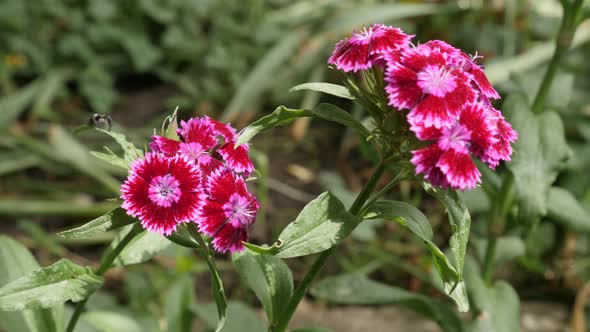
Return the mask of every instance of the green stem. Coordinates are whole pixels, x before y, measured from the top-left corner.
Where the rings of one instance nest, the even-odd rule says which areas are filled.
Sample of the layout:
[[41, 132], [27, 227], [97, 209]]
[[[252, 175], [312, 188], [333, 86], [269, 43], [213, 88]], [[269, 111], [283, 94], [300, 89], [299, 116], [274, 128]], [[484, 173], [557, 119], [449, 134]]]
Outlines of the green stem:
[[495, 267], [494, 263], [496, 254], [497, 240], [504, 232], [505, 224], [505, 219], [514, 200], [515, 190], [514, 174], [508, 173], [505, 177], [501, 187], [497, 193], [496, 197], [492, 203], [490, 215], [488, 223], [488, 239], [483, 266], [483, 277], [486, 284], [491, 285], [493, 274]]
[[[285, 310], [277, 322], [276, 326], [271, 326], [269, 330], [273, 332], [284, 332], [286, 329], [296, 309], [308, 290], [312, 282], [325, 264], [329, 256], [334, 252], [336, 247], [333, 247], [319, 254], [308, 272], [295, 290]], [[385, 170], [385, 165], [381, 162], [375, 171], [355, 200], [349, 210], [350, 213], [357, 216], [369, 198], [383, 174]]]
[[[111, 267], [115, 259], [134, 237], [142, 231], [142, 227], [138, 221], [127, 234], [123, 238], [117, 245], [114, 249], [109, 252], [103, 259], [100, 266], [95, 272], [96, 275], [101, 276]], [[79, 318], [82, 313], [87, 302], [89, 297], [82, 301], [77, 303], [74, 313], [71, 317], [67, 327], [66, 332], [73, 332]]]
[[483, 267], [483, 277], [484, 281], [487, 285], [491, 285], [494, 268], [494, 263], [496, 251], [497, 241], [497, 236], [489, 236], [487, 243], [485, 257]]
[[205, 259], [209, 269], [211, 277], [211, 285], [214, 298], [215, 299], [218, 312], [218, 316], [219, 320], [217, 325], [216, 332], [222, 328], [225, 322], [226, 316], [227, 303], [222, 280], [215, 262], [208, 245], [199, 232], [195, 224], [193, 223], [188, 223], [187, 228], [192, 237], [197, 241], [200, 247], [197, 251]]
[[393, 179], [378, 192], [369, 199], [359, 214], [361, 216], [363, 216], [366, 211], [370, 208], [382, 197], [390, 190], [402, 180], [403, 180], [406, 175], [406, 171], [402, 170], [401, 172], [396, 175]]
[[544, 76], [540, 87], [533, 102], [532, 109], [533, 113], [541, 113], [544, 109], [545, 104], [551, 87], [558, 70], [563, 57], [566, 54], [572, 43], [575, 32], [579, 22], [579, 14], [582, 7], [583, 0], [576, 0], [572, 5], [564, 4], [564, 12], [559, 31], [557, 36], [554, 55], [550, 61], [546, 72]]

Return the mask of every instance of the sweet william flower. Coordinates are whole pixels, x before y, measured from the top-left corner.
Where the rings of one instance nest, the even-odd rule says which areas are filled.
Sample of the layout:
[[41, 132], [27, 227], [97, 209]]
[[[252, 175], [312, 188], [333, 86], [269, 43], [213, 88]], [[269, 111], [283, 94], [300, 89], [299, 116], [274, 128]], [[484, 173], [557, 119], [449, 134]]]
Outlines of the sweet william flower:
[[213, 238], [212, 244], [218, 252], [235, 252], [244, 250], [243, 242], [248, 240], [248, 230], [255, 220], [259, 204], [255, 197], [249, 192], [243, 179], [226, 167], [222, 166], [216, 169], [208, 176], [201, 203], [197, 222], [200, 231]]
[[403, 52], [399, 61], [388, 59], [385, 79], [387, 83], [386, 90], [388, 94], [389, 105], [400, 109], [411, 109], [407, 116], [408, 122], [414, 127], [418, 126], [440, 128], [452, 125], [465, 105], [475, 101], [478, 96], [477, 90], [471, 85], [472, 75], [456, 65], [453, 57], [438, 48], [433, 48], [426, 43], [415, 48], [408, 48]]
[[181, 121], [178, 133], [181, 141], [172, 140], [158, 135], [153, 135], [150, 147], [153, 151], [162, 153], [168, 156], [173, 156], [177, 154], [183, 155], [190, 159], [195, 161], [197, 164], [206, 159], [208, 163], [210, 160], [207, 156], [219, 157], [220, 161], [224, 162], [234, 171], [247, 176], [254, 170], [254, 166], [250, 159], [248, 154], [249, 148], [247, 144], [242, 144], [234, 148], [237, 137], [235, 129], [229, 125], [219, 122], [207, 117], [193, 118], [187, 121]]
[[409, 45], [412, 36], [404, 33], [401, 29], [379, 24], [375, 24], [363, 29], [362, 31], [354, 33], [352, 36], [337, 43], [328, 63], [336, 66], [336, 68], [345, 72], [356, 72], [360, 70], [367, 70], [377, 63], [384, 63], [384, 54], [388, 53], [390, 57], [396, 54]]
[[473, 87], [480, 91], [483, 96], [487, 99], [499, 99], [500, 97], [497, 91], [493, 87], [487, 78], [483, 70], [475, 61], [476, 59], [481, 57], [477, 55], [473, 57], [469, 56], [459, 49], [456, 48], [443, 41], [437, 40], [432, 40], [423, 45], [424, 47], [428, 47], [432, 49], [437, 49], [445, 54], [450, 64], [454, 67], [459, 68], [471, 75], [472, 83]]
[[201, 172], [194, 163], [183, 156], [179, 155], [168, 157], [160, 153], [149, 153], [142, 159], [138, 159], [132, 163], [129, 175], [121, 188], [123, 202], [122, 206], [128, 214], [140, 220], [142, 226], [150, 231], [165, 235], [171, 234], [176, 228], [178, 224], [196, 219], [201, 195]]
[[509, 160], [512, 152], [510, 144], [516, 140], [517, 134], [505, 120], [498, 111], [492, 108], [485, 101], [469, 104], [465, 107], [456, 121], [451, 126], [440, 128], [432, 127], [426, 128], [418, 126], [412, 128], [415, 132], [418, 139], [426, 141], [433, 141], [434, 143], [428, 147], [413, 151], [413, 157], [411, 161], [416, 167], [416, 172], [432, 183], [441, 187], [465, 190], [474, 188], [481, 180], [481, 175], [473, 161], [472, 156], [480, 158], [492, 168], [496, 167], [500, 160]]

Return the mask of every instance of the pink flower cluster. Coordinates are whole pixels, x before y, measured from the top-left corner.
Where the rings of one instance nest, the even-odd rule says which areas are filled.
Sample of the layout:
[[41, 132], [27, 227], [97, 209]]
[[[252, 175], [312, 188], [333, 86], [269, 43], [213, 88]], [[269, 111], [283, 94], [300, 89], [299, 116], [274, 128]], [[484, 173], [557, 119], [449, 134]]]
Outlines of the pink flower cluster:
[[247, 241], [249, 228], [255, 220], [259, 205], [257, 199], [246, 189], [245, 178], [255, 169], [248, 155], [248, 145], [242, 144], [235, 148], [236, 130], [230, 126], [206, 117], [181, 121], [178, 131], [180, 141], [154, 135], [150, 144], [151, 152], [146, 154], [145, 158], [136, 160], [131, 167], [130, 174], [121, 188], [123, 202], [122, 206], [128, 214], [139, 219], [144, 228], [165, 235], [171, 234], [181, 222], [195, 222], [201, 232], [211, 237], [214, 248], [221, 252], [236, 252], [244, 249], [243, 241]]
[[481, 175], [472, 158], [476, 156], [495, 170], [501, 160], [509, 161], [512, 153], [511, 144], [519, 137], [499, 111], [492, 106], [490, 99], [500, 99], [499, 95], [489, 82], [481, 67], [475, 63], [476, 57], [470, 57], [458, 49], [442, 41], [434, 40], [418, 46], [411, 45], [411, 35], [406, 35], [399, 29], [381, 25], [374, 25], [338, 43], [328, 62], [344, 72], [355, 72], [378, 66], [384, 70], [389, 105], [400, 111], [408, 110], [406, 118], [418, 140], [432, 142], [429, 146], [413, 151], [411, 162], [415, 165], [417, 174], [423, 174], [425, 179], [438, 186], [462, 190], [474, 188], [481, 180]]

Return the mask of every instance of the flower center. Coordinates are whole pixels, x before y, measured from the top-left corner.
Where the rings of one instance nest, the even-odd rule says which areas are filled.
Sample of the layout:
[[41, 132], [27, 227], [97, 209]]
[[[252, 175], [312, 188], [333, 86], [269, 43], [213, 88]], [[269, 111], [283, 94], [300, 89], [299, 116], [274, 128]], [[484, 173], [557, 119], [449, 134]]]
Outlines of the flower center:
[[180, 199], [181, 193], [179, 182], [170, 174], [167, 174], [163, 176], [158, 176], [153, 178], [150, 183], [149, 190], [149, 198], [156, 204], [162, 207], [169, 207]]
[[181, 154], [187, 157], [192, 160], [196, 160], [200, 154], [204, 151], [203, 147], [201, 144], [194, 142], [190, 142], [192, 143], [181, 143], [180, 148], [180, 150]]
[[433, 95], [437, 97], [443, 97], [447, 94], [455, 90], [457, 84], [454, 77], [449, 70], [442, 66], [427, 65], [422, 71], [417, 74], [417, 85], [427, 94]]
[[444, 150], [453, 149], [459, 151], [466, 149], [468, 145], [471, 138], [471, 134], [469, 130], [464, 126], [457, 123], [449, 128], [442, 128], [442, 134], [438, 142], [439, 147]]
[[226, 217], [227, 217], [229, 222], [235, 227], [241, 227], [250, 223], [254, 216], [254, 212], [250, 208], [250, 204], [249, 200], [245, 197], [237, 193], [233, 193], [230, 197], [229, 201], [223, 205], [223, 209]]

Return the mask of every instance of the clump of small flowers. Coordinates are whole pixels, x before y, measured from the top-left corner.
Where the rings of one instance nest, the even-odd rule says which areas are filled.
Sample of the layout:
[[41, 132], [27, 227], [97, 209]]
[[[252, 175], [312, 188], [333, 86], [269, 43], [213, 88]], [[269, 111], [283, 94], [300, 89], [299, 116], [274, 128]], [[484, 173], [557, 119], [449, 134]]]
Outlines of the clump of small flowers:
[[[389, 114], [374, 117], [387, 146], [385, 150], [396, 150], [403, 158], [402, 142], [412, 147], [407, 158], [414, 166], [416, 174], [422, 174], [424, 179], [440, 187], [464, 190], [474, 188], [481, 180], [481, 174], [472, 158], [478, 158], [494, 170], [502, 160], [509, 161], [512, 153], [511, 144], [519, 137], [499, 111], [492, 106], [491, 100], [501, 98], [491, 85], [482, 69], [476, 62], [479, 56], [470, 56], [443, 41], [433, 40], [415, 47], [411, 42], [412, 37], [399, 29], [382, 25], [373, 25], [339, 42], [328, 62], [345, 73], [360, 72], [366, 80], [358, 84], [348, 73], [346, 82], [349, 86], [370, 113], [376, 104], [389, 106], [382, 111]], [[393, 126], [388, 125], [387, 121], [398, 122]]]
[[249, 157], [247, 144], [236, 145], [235, 141], [237, 137], [235, 129], [229, 125], [221, 123], [207, 117], [200, 117], [180, 122], [177, 140], [154, 134], [149, 145], [151, 150], [143, 159], [138, 159], [133, 163], [128, 177], [121, 188], [123, 202], [122, 206], [128, 214], [139, 219], [145, 229], [165, 235], [171, 235], [180, 223], [195, 222], [201, 232], [211, 237], [214, 248], [220, 252], [236, 252], [244, 249], [243, 241], [247, 241], [249, 229], [255, 220], [259, 205], [257, 200], [247, 189], [245, 180], [253, 171], [254, 167]]

